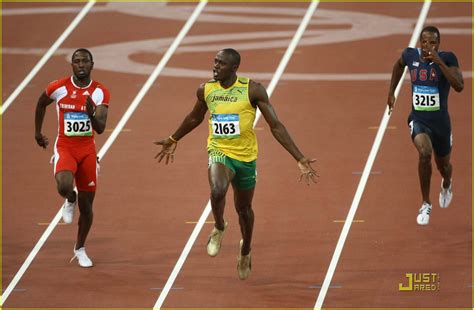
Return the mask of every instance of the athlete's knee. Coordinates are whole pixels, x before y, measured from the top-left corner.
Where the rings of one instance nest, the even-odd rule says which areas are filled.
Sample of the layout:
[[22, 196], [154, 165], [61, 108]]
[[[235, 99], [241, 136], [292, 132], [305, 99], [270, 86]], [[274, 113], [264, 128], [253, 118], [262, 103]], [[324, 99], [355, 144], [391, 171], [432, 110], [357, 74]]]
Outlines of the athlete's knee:
[[212, 185], [211, 186], [211, 199], [214, 201], [219, 201], [225, 198], [227, 190], [227, 187], [219, 184], [214, 184]]
[[59, 194], [63, 197], [67, 197], [69, 193], [71, 193], [73, 190], [73, 186], [72, 184], [68, 184], [63, 182], [59, 182], [57, 185], [57, 190]]
[[432, 150], [429, 148], [424, 147], [419, 149], [419, 161], [423, 163], [427, 163], [431, 161], [432, 155]]
[[95, 193], [93, 192], [84, 192], [80, 191], [78, 195], [78, 204], [81, 215], [88, 217], [92, 217], [93, 213], [93, 207], [92, 209]]
[[91, 204], [90, 203], [86, 203], [79, 201], [79, 207], [80, 215], [88, 218], [92, 218], [93, 216], [93, 209]]
[[241, 206], [235, 206], [236, 212], [238, 213], [239, 217], [243, 217], [247, 218], [249, 217], [253, 217], [253, 212], [251, 204], [247, 204], [249, 205]]

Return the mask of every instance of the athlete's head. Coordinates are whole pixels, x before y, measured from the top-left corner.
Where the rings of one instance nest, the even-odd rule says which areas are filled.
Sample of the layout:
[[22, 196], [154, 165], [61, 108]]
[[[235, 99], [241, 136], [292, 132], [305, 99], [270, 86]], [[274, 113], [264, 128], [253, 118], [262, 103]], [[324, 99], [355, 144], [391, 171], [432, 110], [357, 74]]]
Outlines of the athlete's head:
[[235, 76], [240, 64], [240, 54], [236, 50], [229, 48], [221, 50], [217, 53], [214, 60], [213, 75], [214, 79], [220, 81], [226, 80], [234, 76]]
[[436, 51], [438, 51], [440, 43], [440, 33], [438, 29], [436, 27], [432, 26], [427, 26], [422, 29], [420, 36], [420, 44], [422, 51], [423, 56], [428, 56], [430, 50], [433, 49]]
[[90, 77], [90, 74], [93, 68], [93, 63], [94, 65], [92, 53], [88, 50], [84, 48], [77, 49], [72, 55], [71, 63], [74, 75], [79, 79], [82, 79]]

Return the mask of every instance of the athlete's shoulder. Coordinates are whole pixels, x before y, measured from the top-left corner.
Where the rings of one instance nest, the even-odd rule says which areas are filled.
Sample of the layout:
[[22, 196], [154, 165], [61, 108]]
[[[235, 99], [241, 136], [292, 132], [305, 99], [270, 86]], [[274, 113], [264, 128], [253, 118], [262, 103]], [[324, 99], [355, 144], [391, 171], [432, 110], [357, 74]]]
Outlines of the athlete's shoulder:
[[268, 95], [265, 88], [261, 83], [251, 79], [249, 79], [249, 95], [250, 99], [252, 102], [256, 99], [260, 101], [261, 99], [265, 99], [265, 101], [268, 101]]
[[91, 95], [94, 102], [98, 105], [102, 104], [108, 106], [110, 101], [110, 93], [107, 87], [101, 83], [97, 81], [93, 80], [91, 84], [88, 88], [92, 93]]
[[439, 51], [438, 54], [441, 59], [449, 66], [454, 66], [459, 67], [458, 61], [456, 56], [453, 52], [449, 51]]
[[58, 87], [66, 85], [69, 81], [70, 83], [70, 77], [68, 76], [69, 77], [65, 77], [55, 80], [51, 81], [48, 85], [54, 86], [58, 86]]
[[240, 76], [237, 78], [239, 83], [245, 85], [249, 84], [250, 79], [247, 77], [240, 77]]
[[259, 82], [252, 79], [248, 79], [248, 81], [249, 87], [256, 88], [264, 88], [262, 84]]
[[62, 87], [65, 87], [70, 81], [70, 77], [64, 77], [59, 79], [51, 81], [47, 86], [46, 89], [46, 94], [50, 97], [52, 93], [58, 89]]
[[415, 48], [408, 47], [403, 50], [402, 55], [404, 57], [413, 57], [418, 55], [418, 50], [419, 49]]
[[218, 83], [218, 81], [214, 79], [210, 79], [212, 80], [209, 80], [203, 83], [204, 85], [207, 84], [214, 84]]
[[109, 92], [109, 90], [105, 85], [98, 81], [93, 80], [91, 86], [91, 87], [96, 88], [102, 89], [103, 90]]

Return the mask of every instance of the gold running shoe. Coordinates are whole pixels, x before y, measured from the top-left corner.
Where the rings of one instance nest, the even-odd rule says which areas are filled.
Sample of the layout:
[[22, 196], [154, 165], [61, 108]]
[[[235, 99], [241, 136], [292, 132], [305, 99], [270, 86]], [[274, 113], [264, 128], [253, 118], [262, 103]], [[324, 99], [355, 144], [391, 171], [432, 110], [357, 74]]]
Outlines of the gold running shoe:
[[209, 234], [209, 239], [207, 245], [207, 251], [208, 255], [212, 257], [216, 256], [219, 252], [221, 245], [224, 233], [229, 223], [225, 222], [224, 226], [224, 230], [218, 230], [215, 226], [213, 229], [210, 235]]
[[242, 281], [248, 278], [251, 272], [251, 266], [252, 268], [251, 259], [251, 252], [247, 255], [241, 255], [241, 249], [243, 244], [243, 240], [240, 240], [240, 248], [237, 267], [239, 277]]

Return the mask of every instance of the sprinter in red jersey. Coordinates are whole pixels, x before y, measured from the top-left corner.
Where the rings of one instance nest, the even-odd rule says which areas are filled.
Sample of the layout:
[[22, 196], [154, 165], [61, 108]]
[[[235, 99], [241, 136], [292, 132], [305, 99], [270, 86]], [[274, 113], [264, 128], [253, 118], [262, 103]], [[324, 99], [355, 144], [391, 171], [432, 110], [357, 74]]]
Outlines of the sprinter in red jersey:
[[[106, 124], [109, 101], [109, 91], [103, 85], [91, 79], [91, 72], [93, 68], [93, 56], [89, 50], [81, 48], [75, 51], [72, 56], [72, 76], [53, 81], [47, 87], [38, 100], [36, 108], [35, 121], [35, 139], [38, 145], [44, 148], [48, 146], [49, 142], [48, 138], [42, 134], [42, 127], [47, 106], [55, 101], [58, 118], [58, 135], [54, 147], [54, 172], [58, 193], [66, 199], [61, 210], [64, 222], [68, 224], [72, 222], [76, 205], [78, 205], [80, 213], [77, 239], [74, 249], [74, 256], [81, 267], [92, 267], [93, 263], [86, 254], [84, 245], [93, 220], [92, 207], [97, 184], [97, 178], [98, 162], [94, 138], [94, 131], [100, 134], [104, 132]], [[75, 182], [77, 190], [73, 187]]]

